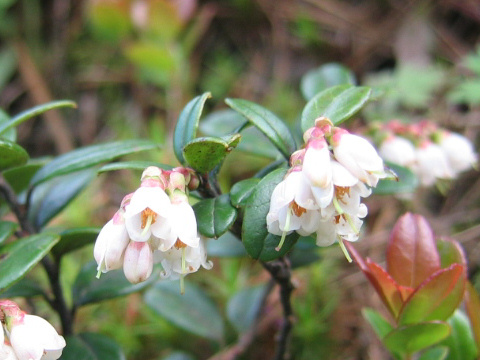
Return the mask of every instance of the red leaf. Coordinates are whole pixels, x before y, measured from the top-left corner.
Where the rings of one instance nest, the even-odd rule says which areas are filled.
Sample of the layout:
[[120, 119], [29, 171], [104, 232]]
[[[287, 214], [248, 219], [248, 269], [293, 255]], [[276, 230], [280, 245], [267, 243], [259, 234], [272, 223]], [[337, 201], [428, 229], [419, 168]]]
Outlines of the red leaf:
[[478, 294], [472, 284], [468, 280], [466, 284], [465, 301], [465, 305], [467, 313], [471, 326], [474, 336], [477, 348], [477, 350], [480, 350], [480, 299]]
[[464, 293], [466, 277], [464, 267], [458, 264], [453, 264], [448, 268], [439, 270], [423, 282], [412, 294], [406, 301], [404, 306], [401, 311], [398, 320], [398, 324], [405, 324], [436, 320], [445, 320], [451, 315], [461, 302]]
[[397, 222], [392, 231], [387, 249], [387, 272], [396, 280], [399, 285], [415, 288], [436, 271], [440, 269], [440, 258], [436, 246], [433, 233], [427, 221], [422, 216], [410, 213], [406, 213]]

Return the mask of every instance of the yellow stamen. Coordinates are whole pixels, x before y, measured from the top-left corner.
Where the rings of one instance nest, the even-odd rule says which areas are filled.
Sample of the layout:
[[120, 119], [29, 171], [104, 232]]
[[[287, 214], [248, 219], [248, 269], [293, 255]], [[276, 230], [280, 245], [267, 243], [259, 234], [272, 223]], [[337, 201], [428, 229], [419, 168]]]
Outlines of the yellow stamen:
[[349, 263], [353, 262], [343, 242], [343, 239], [339, 237], [338, 240], [340, 246], [344, 254], [344, 255]]
[[143, 235], [147, 232], [151, 225], [155, 223], [157, 215], [154, 211], [147, 207], [146, 209], [142, 211], [141, 216], [141, 227], [144, 231], [140, 234]]
[[290, 207], [294, 214], [298, 217], [302, 216], [306, 211], [306, 209], [300, 206], [294, 201], [293, 200], [290, 204]]

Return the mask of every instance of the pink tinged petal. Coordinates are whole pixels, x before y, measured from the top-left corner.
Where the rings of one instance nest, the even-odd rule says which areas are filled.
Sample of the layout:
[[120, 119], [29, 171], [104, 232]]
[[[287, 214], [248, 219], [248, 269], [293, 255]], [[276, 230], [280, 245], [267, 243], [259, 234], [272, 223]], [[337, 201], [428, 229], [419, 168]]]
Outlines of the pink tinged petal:
[[123, 267], [125, 276], [131, 283], [136, 284], [144, 281], [151, 275], [153, 268], [153, 252], [151, 249], [149, 244], [144, 242], [139, 242], [131, 241], [125, 252], [124, 265]]
[[318, 246], [322, 246], [322, 247], [331, 245], [335, 242], [337, 238], [335, 226], [333, 219], [331, 220], [325, 221], [321, 221], [316, 231], [317, 235], [316, 240], [316, 245]]
[[332, 164], [333, 183], [334, 185], [344, 187], [351, 187], [355, 185], [359, 182], [357, 177], [353, 175], [342, 165], [338, 162], [332, 159], [331, 166]]
[[328, 146], [324, 146], [319, 149], [312, 147], [308, 148], [305, 154], [304, 161], [302, 167], [302, 171], [314, 187], [330, 187], [332, 180], [332, 172], [330, 156], [330, 152]]
[[94, 249], [94, 256], [101, 271], [106, 272], [110, 270], [121, 268], [122, 264], [124, 251], [128, 244], [129, 238], [125, 227], [123, 224], [115, 225], [111, 219], [101, 230], [97, 238]]

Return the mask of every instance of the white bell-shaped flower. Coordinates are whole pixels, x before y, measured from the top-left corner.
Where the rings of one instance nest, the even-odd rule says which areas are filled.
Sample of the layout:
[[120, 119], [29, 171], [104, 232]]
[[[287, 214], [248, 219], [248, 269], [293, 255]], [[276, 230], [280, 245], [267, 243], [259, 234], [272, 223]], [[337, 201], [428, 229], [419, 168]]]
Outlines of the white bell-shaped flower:
[[14, 324], [10, 331], [10, 343], [15, 353], [19, 360], [57, 360], [61, 355], [63, 349], [66, 345], [64, 338], [58, 334], [51, 324], [42, 318], [34, 315], [30, 315], [26, 314], [20, 322]]
[[408, 167], [415, 161], [416, 157], [415, 148], [412, 142], [411, 142], [405, 138], [397, 136], [391, 136], [383, 141], [379, 149], [379, 154], [384, 160], [388, 161], [404, 166]]
[[323, 247], [331, 245], [338, 239], [349, 241], [357, 241], [359, 236], [359, 231], [363, 223], [364, 222], [357, 217], [350, 217], [346, 214], [340, 215], [323, 220], [318, 223], [318, 227], [316, 231], [316, 244]]
[[307, 146], [302, 165], [302, 171], [310, 182], [311, 186], [317, 189], [317, 202], [320, 207], [324, 207], [328, 205], [333, 195], [332, 180], [332, 173], [330, 153], [328, 146], [328, 144], [324, 138], [319, 139], [314, 139], [310, 140]]
[[0, 360], [19, 360], [11, 346], [6, 344], [2, 342], [3, 345], [0, 345]]
[[131, 241], [128, 245], [125, 252], [123, 267], [124, 273], [126, 277], [131, 283], [136, 284], [147, 280], [150, 276], [153, 270], [153, 252], [149, 243], [150, 242], [139, 242]]
[[450, 166], [444, 151], [437, 145], [429, 141], [425, 141], [420, 147], [416, 149], [416, 162], [413, 164], [412, 169], [419, 178], [422, 185], [429, 186], [434, 184], [438, 178], [445, 179], [450, 179], [454, 177], [454, 171]]
[[478, 157], [474, 149], [473, 145], [468, 138], [459, 134], [450, 132], [443, 132], [439, 145], [446, 157], [449, 165], [452, 170], [457, 173], [467, 170], [475, 166], [478, 160]]

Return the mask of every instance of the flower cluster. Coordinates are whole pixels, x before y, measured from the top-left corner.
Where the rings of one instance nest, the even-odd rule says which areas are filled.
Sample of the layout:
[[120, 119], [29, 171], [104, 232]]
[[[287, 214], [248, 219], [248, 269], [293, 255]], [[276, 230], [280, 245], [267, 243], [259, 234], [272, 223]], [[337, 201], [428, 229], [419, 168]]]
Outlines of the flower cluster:
[[315, 125], [304, 133], [305, 147], [291, 155], [290, 161], [291, 167], [283, 181], [279, 183], [273, 191], [267, 221], [268, 232], [283, 236], [277, 250], [282, 246], [286, 235], [294, 231], [303, 236], [316, 233], [316, 243], [320, 246], [329, 246], [338, 239], [341, 246], [343, 240], [354, 241], [358, 239], [360, 229], [367, 212], [366, 206], [361, 203], [361, 198], [369, 196], [371, 192], [370, 187], [375, 187], [380, 179], [386, 177], [382, 160], [372, 145], [364, 138], [351, 134], [342, 128], [334, 127], [330, 120], [322, 117], [316, 120]]
[[1, 322], [0, 335], [0, 360], [56, 360], [61, 356], [63, 349], [66, 345], [64, 338], [58, 334], [51, 324], [42, 318], [34, 315], [29, 315], [20, 309], [17, 304], [9, 300], [0, 300], [0, 318]]
[[175, 279], [196, 271], [202, 266], [207, 269], [211, 268], [212, 264], [206, 260], [204, 241], [197, 234], [197, 225], [195, 215], [188, 201], [187, 191], [198, 187], [198, 180], [190, 169], [182, 168], [176, 168], [170, 171], [164, 171], [157, 167], [148, 167], [142, 174], [141, 185], [136, 191], [125, 196], [119, 209], [112, 218], [102, 229], [97, 238], [94, 249], [94, 256], [98, 265], [98, 276], [103, 272], [123, 267], [126, 278], [133, 283], [139, 283], [149, 278], [153, 270], [154, 262], [161, 263], [164, 270], [161, 277]]
[[428, 186], [432, 185], [439, 179], [453, 179], [461, 172], [469, 169], [475, 166], [477, 162], [477, 155], [471, 142], [465, 137], [438, 127], [434, 122], [424, 121], [414, 124], [402, 124], [397, 121], [391, 121], [380, 128], [378, 137], [381, 138], [379, 152], [383, 159], [411, 169], [419, 178], [422, 185]]

